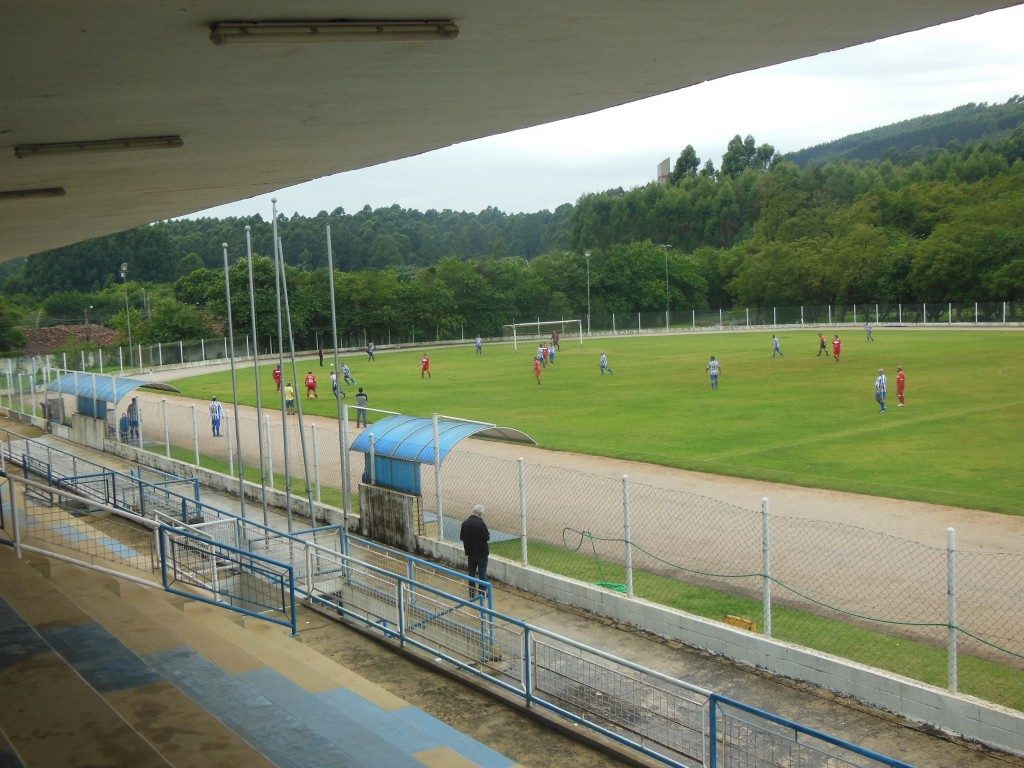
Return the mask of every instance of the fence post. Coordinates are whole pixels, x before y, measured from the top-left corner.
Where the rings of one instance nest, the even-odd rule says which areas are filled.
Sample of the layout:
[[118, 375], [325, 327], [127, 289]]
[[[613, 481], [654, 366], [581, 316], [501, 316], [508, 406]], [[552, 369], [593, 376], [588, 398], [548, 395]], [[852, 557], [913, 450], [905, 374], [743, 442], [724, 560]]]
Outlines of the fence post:
[[745, 308], [746, 320], [746, 327], [749, 328], [749, 308]]
[[763, 622], [765, 636], [772, 637], [771, 573], [770, 544], [770, 514], [768, 497], [763, 497], [762, 502], [762, 572]]
[[226, 335], [224, 338], [224, 355], [225, 357], [229, 357], [228, 348], [228, 339]]
[[103, 374], [103, 349], [99, 347], [98, 351], [99, 369], [100, 374]]
[[696, 325], [695, 320], [695, 309], [693, 309], [692, 311], [691, 309], [692, 320], [691, 324], [693, 329], [695, 329]]
[[185, 360], [184, 361], [183, 340], [179, 340], [179, 360], [181, 364], [184, 364]]
[[1002, 305], [1002, 320], [1003, 324], [1005, 324], [1007, 315], [1006, 308], [1007, 302], [1003, 300]]
[[341, 431], [341, 455], [342, 489], [343, 501], [342, 505], [344, 522], [344, 529], [347, 535], [348, 527], [348, 515], [350, 507], [350, 462], [348, 432], [348, 404], [342, 404], [342, 419], [340, 427]]
[[229, 476], [234, 478], [234, 456], [232, 446], [229, 418], [225, 413], [224, 419], [225, 429], [225, 435], [227, 446], [229, 469]]
[[974, 320], [975, 324], [978, 324], [978, 304], [979, 303], [975, 302], [974, 307], [974, 315], [975, 319]]
[[831, 306], [829, 303], [828, 308], [828, 324], [832, 326], [832, 317]]
[[803, 305], [801, 305], [800, 310], [800, 323], [802, 327], [804, 324], [804, 309]]
[[[98, 397], [96, 373], [91, 373], [91, 382], [93, 397], [93, 417], [97, 419], [99, 418], [98, 407]], [[104, 431], [104, 440], [106, 436], [106, 424], [103, 429]], [[33, 414], [34, 412], [34, 396], [33, 398]], [[33, 391], [34, 389], [34, 378], [33, 380]]]
[[523, 567], [528, 566], [527, 522], [526, 488], [525, 481], [525, 461], [523, 457], [517, 458], [519, 477], [519, 492], [520, 522], [521, 560]]
[[876, 302], [875, 307], [875, 313], [876, 317], [875, 324], [878, 325], [879, 321], [879, 312], [878, 305]]
[[634, 598], [631, 530], [630, 506], [628, 475], [624, 474], [622, 478], [623, 507], [624, 517], [625, 560], [627, 589], [627, 597]]
[[[370, 484], [376, 486], [375, 459], [375, 435], [371, 432], [369, 437], [370, 449]], [[443, 537], [443, 532], [440, 531], [440, 518], [439, 520], [439, 539]]]
[[161, 367], [163, 366], [162, 353], [162, 342], [158, 342], [158, 366]]
[[957, 633], [956, 578], [956, 555], [955, 530], [952, 526], [947, 531], [947, 602], [948, 626], [947, 649], [948, 689], [952, 692], [957, 692], [958, 684]]
[[[66, 372], [68, 368], [67, 361], [67, 353], [65, 352], [63, 353], [62, 354], [63, 364], [63, 368]], [[119, 349], [119, 354], [120, 352], [120, 347]]]
[[952, 307], [951, 302], [948, 303], [947, 316], [948, 324], [951, 324], [952, 320]]
[[439, 434], [439, 417], [436, 412], [432, 414], [432, 431], [434, 459], [434, 468], [436, 508], [438, 518], [439, 536], [439, 540], [444, 541], [444, 533], [443, 504], [441, 486], [441, 472], [440, 468], [441, 458]]
[[80, 370], [84, 372], [86, 369], [85, 354], [84, 350], [80, 350]]
[[196, 406], [192, 403], [191, 408], [191, 412], [193, 436], [195, 462], [196, 466], [201, 466], [200, 462], [199, 441], [198, 437], [197, 418]]
[[857, 304], [854, 304], [853, 307], [853, 322], [856, 326], [857, 322], [856, 305]]
[[642, 332], [641, 313], [639, 312], [637, 313], [638, 317], [638, 333]]
[[[612, 313], [612, 326], [613, 334], [616, 334], [616, 324], [615, 313]], [[589, 318], [588, 320], [588, 336], [590, 332], [589, 325]]]
[[246, 353], [246, 357], [250, 356], [250, 348], [249, 337], [247, 333], [245, 337]]
[[[144, 364], [143, 365], [142, 345], [138, 343], [139, 365], [140, 370]], [[150, 354], [151, 362], [152, 360], [152, 355]]]
[[923, 312], [922, 319], [922, 323], [923, 325], [927, 325], [927, 308], [926, 303], [923, 303], [922, 306]]
[[902, 303], [898, 303], [898, 321], [901, 326], [902, 324]]
[[264, 415], [264, 435], [266, 436], [267, 458], [267, 467], [270, 480], [270, 486], [273, 490], [274, 488], [273, 455], [272, 456], [273, 444], [271, 439], [269, 415]]
[[773, 306], [773, 327], [777, 327], [777, 308]]
[[165, 442], [165, 456], [170, 459], [169, 423], [167, 408], [167, 400], [165, 398], [161, 400]]
[[321, 488], [319, 470], [319, 461], [318, 440], [317, 427], [315, 422], [311, 424], [311, 436], [313, 452], [313, 467], [316, 498], [317, 503], [321, 503]]

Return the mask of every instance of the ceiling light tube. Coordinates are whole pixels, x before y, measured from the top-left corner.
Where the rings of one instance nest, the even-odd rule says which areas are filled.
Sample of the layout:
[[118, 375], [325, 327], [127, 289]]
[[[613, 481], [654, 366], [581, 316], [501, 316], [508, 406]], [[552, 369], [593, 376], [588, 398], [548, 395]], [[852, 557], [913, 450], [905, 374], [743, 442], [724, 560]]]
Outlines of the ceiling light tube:
[[179, 135], [125, 138], [107, 140], [28, 144], [14, 146], [16, 158], [25, 158], [42, 155], [59, 155], [85, 152], [91, 153], [174, 148], [183, 147], [183, 141]]
[[0, 200], [42, 198], [61, 197], [66, 195], [66, 190], [61, 187], [52, 187], [50, 188], [41, 188], [0, 191]]
[[459, 27], [450, 20], [409, 20], [405, 21], [355, 20], [315, 21], [304, 21], [216, 22], [210, 26], [210, 39], [216, 45], [247, 43], [296, 43], [372, 41], [437, 41], [454, 39], [459, 33]]

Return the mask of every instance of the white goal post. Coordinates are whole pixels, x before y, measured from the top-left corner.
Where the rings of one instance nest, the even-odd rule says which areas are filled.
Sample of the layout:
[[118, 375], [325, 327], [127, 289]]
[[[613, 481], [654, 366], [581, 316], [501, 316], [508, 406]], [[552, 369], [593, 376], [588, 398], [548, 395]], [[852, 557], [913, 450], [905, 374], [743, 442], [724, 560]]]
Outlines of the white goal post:
[[582, 322], [578, 319], [571, 319], [567, 320], [546, 321], [506, 324], [502, 326], [504, 336], [512, 333], [514, 350], [518, 350], [518, 339], [534, 339], [549, 338], [552, 331], [558, 331], [560, 335], [565, 335], [567, 328], [578, 336], [580, 346], [583, 346]]

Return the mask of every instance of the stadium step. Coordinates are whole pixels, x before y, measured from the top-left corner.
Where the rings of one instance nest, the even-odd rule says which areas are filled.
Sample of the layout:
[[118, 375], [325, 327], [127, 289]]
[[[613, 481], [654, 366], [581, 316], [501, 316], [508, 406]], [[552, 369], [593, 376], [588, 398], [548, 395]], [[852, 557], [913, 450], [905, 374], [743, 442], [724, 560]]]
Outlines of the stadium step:
[[89, 618], [53, 587], [46, 578], [15, 558], [13, 551], [0, 546], [0, 691], [0, 732], [4, 733], [19, 764], [32, 768], [48, 766], [145, 767], [166, 768], [168, 761], [110, 705], [98, 686], [115, 682], [98, 663], [81, 663], [81, 657], [65, 658], [59, 651], [68, 637], [88, 635]]

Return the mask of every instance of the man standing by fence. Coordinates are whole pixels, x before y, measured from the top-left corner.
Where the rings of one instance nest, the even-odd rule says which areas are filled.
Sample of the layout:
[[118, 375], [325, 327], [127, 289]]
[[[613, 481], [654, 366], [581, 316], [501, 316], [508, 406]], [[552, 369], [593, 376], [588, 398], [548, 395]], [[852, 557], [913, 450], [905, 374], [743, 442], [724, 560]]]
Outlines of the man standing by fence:
[[[462, 524], [460, 531], [460, 539], [463, 543], [464, 551], [468, 561], [468, 572], [470, 576], [483, 581], [487, 581], [487, 568], [489, 553], [489, 543], [490, 536], [488, 528], [482, 517], [485, 510], [484, 505], [476, 504], [473, 509], [471, 514]], [[485, 591], [482, 586], [472, 583], [469, 588], [470, 600]]]
[[140, 407], [136, 397], [133, 397], [125, 412], [128, 418], [129, 432], [129, 437], [134, 442], [138, 442], [140, 435]]
[[213, 396], [209, 406], [209, 410], [211, 421], [212, 434], [215, 438], [221, 436], [221, 426], [223, 415], [223, 406], [219, 401], [217, 396]]
[[356, 424], [357, 428], [361, 426], [365, 428], [367, 425], [367, 415], [366, 408], [368, 400], [368, 396], [364, 391], [363, 387], [359, 387], [356, 397]]

